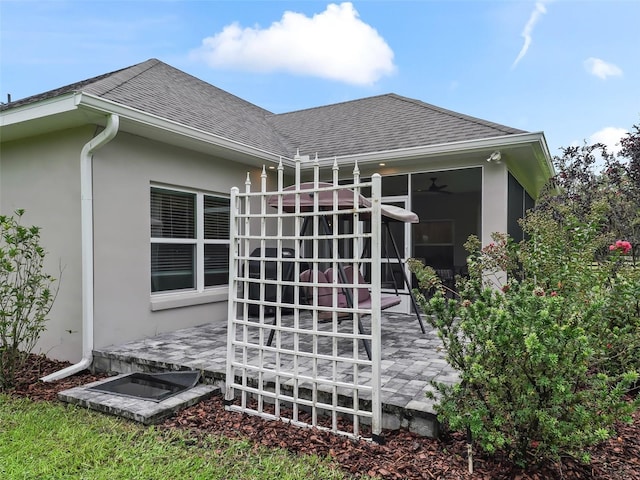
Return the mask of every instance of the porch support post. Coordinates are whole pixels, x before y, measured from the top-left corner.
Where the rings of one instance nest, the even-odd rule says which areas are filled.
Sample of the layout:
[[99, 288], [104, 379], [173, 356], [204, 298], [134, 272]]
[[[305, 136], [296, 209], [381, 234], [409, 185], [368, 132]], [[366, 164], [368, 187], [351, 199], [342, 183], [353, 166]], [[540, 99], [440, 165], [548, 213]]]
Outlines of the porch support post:
[[[508, 229], [508, 170], [504, 163], [491, 163], [482, 167], [482, 194], [481, 217], [481, 233], [480, 238], [483, 247], [493, 242], [491, 236], [493, 232], [507, 233]], [[503, 282], [506, 278], [506, 273], [503, 279], [500, 275], [497, 282]]]

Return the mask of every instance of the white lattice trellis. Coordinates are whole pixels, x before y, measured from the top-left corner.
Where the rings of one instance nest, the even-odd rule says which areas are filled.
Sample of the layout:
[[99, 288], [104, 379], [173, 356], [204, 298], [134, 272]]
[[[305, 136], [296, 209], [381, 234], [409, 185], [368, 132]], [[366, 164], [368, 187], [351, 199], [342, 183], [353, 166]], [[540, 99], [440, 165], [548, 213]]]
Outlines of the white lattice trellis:
[[[260, 192], [252, 192], [249, 175], [242, 193], [235, 187], [231, 193], [231, 232], [226, 389], [225, 400], [229, 409], [290, 422], [302, 426], [311, 426], [359, 438], [366, 437], [362, 425], [370, 425], [372, 439], [380, 440], [381, 423], [380, 368], [381, 347], [380, 342], [380, 176], [376, 174], [368, 182], [361, 182], [357, 165], [353, 168], [353, 183], [339, 184], [337, 162], [332, 166], [332, 183], [321, 183], [318, 162], [314, 162], [314, 182], [301, 183], [301, 158], [296, 156], [295, 186], [283, 188], [284, 168], [278, 165], [277, 191], [267, 191], [267, 175], [263, 168]], [[371, 279], [366, 283], [356, 274], [351, 281], [345, 275], [345, 268], [357, 272], [366, 264]], [[368, 288], [372, 294], [370, 304], [359, 304], [358, 288]], [[331, 267], [337, 273], [330, 284], [323, 282], [321, 271]], [[319, 291], [331, 290], [331, 302], [328, 306], [319, 301]], [[358, 258], [366, 241], [371, 241], [370, 258]], [[301, 282], [300, 273], [311, 270], [310, 282]], [[365, 201], [361, 194], [363, 188], [371, 191], [371, 199]], [[371, 229], [365, 229], [362, 219], [367, 219]]]

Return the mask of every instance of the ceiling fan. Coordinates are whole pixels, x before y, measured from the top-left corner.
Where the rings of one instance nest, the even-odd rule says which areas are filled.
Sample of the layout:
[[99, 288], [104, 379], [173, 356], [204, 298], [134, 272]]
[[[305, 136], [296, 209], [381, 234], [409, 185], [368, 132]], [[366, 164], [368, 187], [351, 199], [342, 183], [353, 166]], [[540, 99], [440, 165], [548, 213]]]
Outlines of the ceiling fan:
[[432, 193], [434, 193], [451, 194], [452, 192], [445, 190], [444, 190], [449, 185], [437, 185], [436, 183], [437, 177], [431, 177], [431, 184], [427, 190], [427, 192]]

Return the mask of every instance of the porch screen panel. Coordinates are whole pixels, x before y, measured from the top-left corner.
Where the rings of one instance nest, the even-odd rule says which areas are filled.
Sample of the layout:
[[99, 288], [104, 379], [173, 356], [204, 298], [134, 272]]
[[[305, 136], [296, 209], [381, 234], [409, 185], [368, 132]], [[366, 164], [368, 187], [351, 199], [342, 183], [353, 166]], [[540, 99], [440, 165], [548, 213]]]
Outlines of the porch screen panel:
[[525, 217], [527, 210], [533, 207], [533, 201], [526, 191], [511, 173], [508, 174], [508, 207], [507, 232], [515, 241], [522, 241], [525, 237], [524, 231], [520, 225], [519, 220]]

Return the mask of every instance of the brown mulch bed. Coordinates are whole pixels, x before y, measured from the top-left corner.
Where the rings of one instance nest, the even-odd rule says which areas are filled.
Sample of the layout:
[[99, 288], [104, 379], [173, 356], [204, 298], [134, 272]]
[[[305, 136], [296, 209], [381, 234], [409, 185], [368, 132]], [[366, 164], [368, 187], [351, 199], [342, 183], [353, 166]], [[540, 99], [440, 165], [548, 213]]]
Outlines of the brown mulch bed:
[[[563, 458], [561, 462], [532, 468], [525, 472], [509, 463], [507, 459], [477, 455], [474, 459], [474, 474], [470, 475], [467, 470], [466, 444], [463, 436], [456, 434], [440, 440], [423, 438], [404, 430], [384, 432], [385, 444], [379, 445], [362, 441], [358, 442], [322, 431], [295, 427], [279, 421], [266, 421], [256, 417], [225, 411], [220, 397], [215, 397], [184, 410], [160, 426], [167, 429], [187, 428], [197, 433], [220, 435], [236, 438], [248, 438], [257, 445], [283, 448], [295, 453], [329, 456], [355, 477], [367, 474], [385, 479], [509, 479], [518, 480], [567, 479], [640, 480], [640, 412], [635, 412], [633, 425], [621, 424], [617, 426], [617, 436], [591, 449], [592, 463], [584, 465], [570, 458]], [[45, 383], [38, 380], [42, 376], [65, 367], [67, 363], [54, 361], [42, 356], [32, 356], [20, 375], [18, 385], [8, 393], [37, 400], [56, 401], [56, 392], [101, 379], [106, 375], [94, 375], [86, 371], [54, 383]]]

